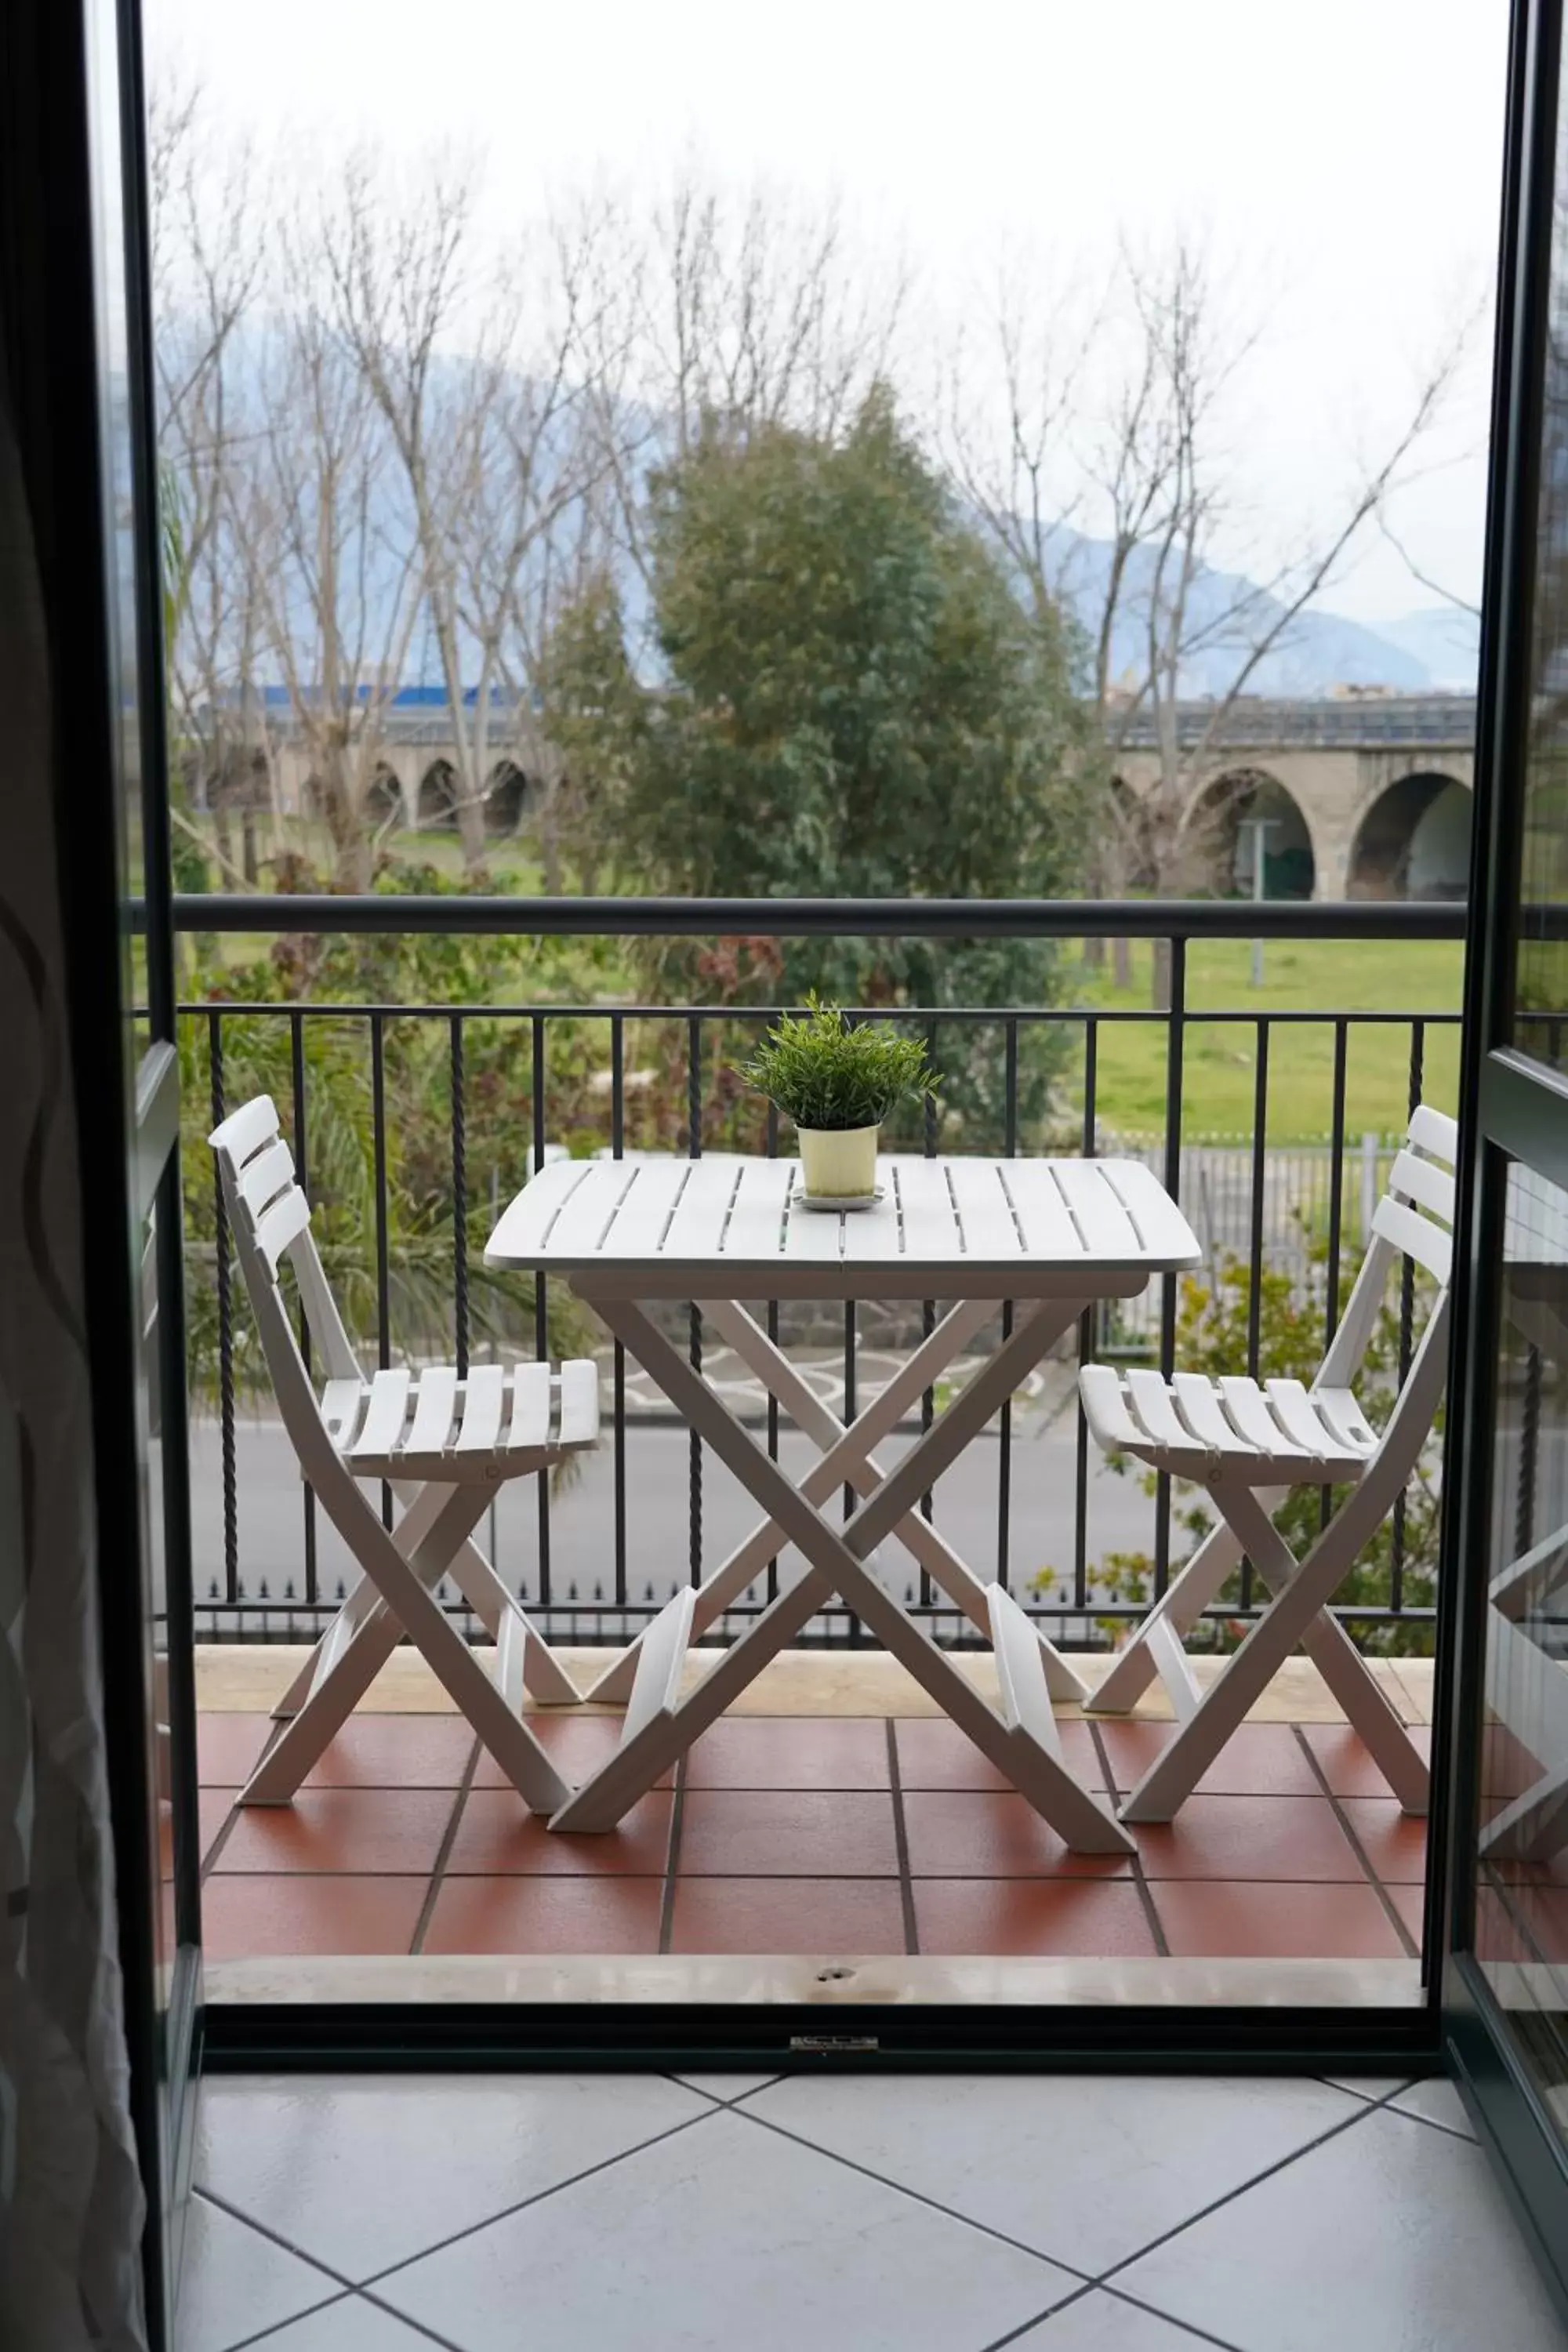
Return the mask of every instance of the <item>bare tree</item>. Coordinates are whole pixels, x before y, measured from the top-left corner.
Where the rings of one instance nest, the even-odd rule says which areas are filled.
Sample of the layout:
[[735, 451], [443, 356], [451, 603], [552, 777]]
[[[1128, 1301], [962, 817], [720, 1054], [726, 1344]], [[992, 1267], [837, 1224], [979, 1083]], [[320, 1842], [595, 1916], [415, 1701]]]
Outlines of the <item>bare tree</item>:
[[233, 535], [263, 635], [266, 657], [286, 688], [290, 744], [307, 770], [307, 790], [330, 833], [337, 887], [362, 891], [371, 883], [374, 787], [385, 743], [387, 712], [401, 681], [421, 595], [419, 540], [392, 491], [396, 459], [372, 386], [340, 324], [319, 214], [308, 204], [276, 229], [274, 241], [289, 302], [268, 331], [258, 362], [255, 461], [229, 475]]
[[[1205, 801], [1224, 769], [1226, 721], [1269, 657], [1288, 648], [1296, 626], [1411, 468], [1449, 389], [1468, 330], [1458, 334], [1417, 383], [1405, 417], [1382, 448], [1362, 463], [1331, 518], [1295, 558], [1262, 582], [1230, 583], [1217, 558], [1235, 487], [1220, 426], [1225, 397], [1258, 339], [1258, 327], [1226, 320], [1202, 249], [1181, 241], [1157, 264], [1122, 253], [1118, 270], [1126, 326], [1107, 332], [1108, 306], [1100, 306], [1076, 339], [1034, 330], [1017, 302], [998, 308], [996, 353], [1003, 391], [1003, 432], [988, 440], [960, 417], [949, 432], [963, 491], [1005, 555], [1033, 608], [1067, 608], [1080, 633], [1079, 668], [1096, 724], [1086, 789], [1100, 787], [1098, 887], [1118, 896], [1136, 876], [1164, 895], [1211, 884], [1226, 814]], [[1134, 737], [1152, 738], [1158, 771], [1152, 790], [1137, 794], [1110, 789]], [[1181, 726], [1181, 706], [1199, 663], [1225, 681], [1204, 699], [1202, 724]], [[1090, 352], [1107, 341], [1122, 352], [1108, 380], [1094, 383]], [[1081, 516], [1092, 539], [1061, 525]]]

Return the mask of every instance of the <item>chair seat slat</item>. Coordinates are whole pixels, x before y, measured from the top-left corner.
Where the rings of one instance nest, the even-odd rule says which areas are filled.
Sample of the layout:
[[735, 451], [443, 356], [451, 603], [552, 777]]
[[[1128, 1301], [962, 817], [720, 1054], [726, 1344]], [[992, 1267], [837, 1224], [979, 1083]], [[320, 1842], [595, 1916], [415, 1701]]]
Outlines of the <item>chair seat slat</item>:
[[1272, 1457], [1299, 1455], [1307, 1451], [1290, 1439], [1271, 1414], [1265, 1393], [1257, 1381], [1246, 1376], [1222, 1375], [1217, 1384], [1224, 1409], [1241, 1439], [1259, 1454]]
[[454, 1367], [439, 1366], [424, 1370], [418, 1381], [412, 1422], [403, 1449], [410, 1456], [437, 1455], [447, 1450], [455, 1409], [457, 1376]]
[[562, 1363], [559, 1374], [559, 1441], [563, 1447], [591, 1444], [596, 1437], [599, 1424], [600, 1403], [598, 1366], [592, 1360], [574, 1360]]
[[511, 1410], [508, 1436], [508, 1446], [513, 1450], [545, 1448], [550, 1443], [552, 1375], [547, 1362], [516, 1364], [510, 1375]]
[[348, 1450], [353, 1460], [389, 1457], [397, 1450], [406, 1415], [412, 1377], [405, 1367], [382, 1369], [373, 1376], [363, 1423], [357, 1438]]
[[500, 1365], [470, 1366], [465, 1385], [460, 1425], [453, 1450], [459, 1454], [496, 1452], [499, 1443], [507, 1375]]

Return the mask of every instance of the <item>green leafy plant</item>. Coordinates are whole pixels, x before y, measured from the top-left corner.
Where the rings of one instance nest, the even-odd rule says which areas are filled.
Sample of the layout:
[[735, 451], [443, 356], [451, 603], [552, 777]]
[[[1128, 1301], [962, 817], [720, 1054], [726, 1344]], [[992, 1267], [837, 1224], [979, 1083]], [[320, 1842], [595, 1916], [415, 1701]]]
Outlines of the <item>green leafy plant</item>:
[[854, 1022], [841, 1008], [810, 995], [805, 1017], [784, 1016], [738, 1074], [747, 1084], [764, 1094], [799, 1129], [842, 1132], [881, 1124], [899, 1105], [932, 1095], [941, 1075], [931, 1069], [923, 1039], [900, 1035], [886, 1024]]

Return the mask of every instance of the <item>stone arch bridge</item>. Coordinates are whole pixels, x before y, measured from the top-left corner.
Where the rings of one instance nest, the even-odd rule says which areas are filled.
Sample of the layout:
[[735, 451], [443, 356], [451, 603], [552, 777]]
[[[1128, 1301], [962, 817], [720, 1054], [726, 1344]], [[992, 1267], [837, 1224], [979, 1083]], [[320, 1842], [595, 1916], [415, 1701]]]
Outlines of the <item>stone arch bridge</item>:
[[[1222, 866], [1243, 892], [1252, 887], [1252, 843], [1246, 821], [1265, 823], [1265, 885], [1269, 897], [1461, 898], [1467, 888], [1476, 707], [1473, 696], [1348, 694], [1311, 699], [1239, 698], [1220, 720], [1191, 799], [1194, 814], [1208, 803], [1219, 821]], [[1136, 798], [1154, 791], [1162, 772], [1152, 721], [1137, 719], [1121, 733], [1116, 765], [1117, 780]], [[1189, 757], [1201, 744], [1215, 717], [1213, 703], [1193, 701], [1177, 708], [1178, 741]]]
[[[1224, 714], [1192, 798], [1195, 811], [1210, 803], [1217, 818], [1221, 879], [1246, 894], [1253, 886], [1251, 819], [1265, 824], [1265, 891], [1273, 898], [1462, 898], [1466, 890], [1476, 706], [1472, 696], [1386, 696], [1366, 693], [1302, 699], [1240, 698]], [[446, 698], [430, 688], [407, 688], [386, 710], [375, 795], [380, 812], [393, 823], [437, 829], [451, 824], [458, 753]], [[535, 784], [502, 746], [510, 730], [498, 709], [494, 750], [487, 761], [487, 822], [494, 833], [514, 832], [536, 804]], [[1119, 731], [1117, 779], [1136, 798], [1154, 790], [1161, 772], [1152, 721], [1140, 719]], [[310, 806], [309, 756], [280, 710], [270, 711], [279, 797], [286, 810]], [[1177, 706], [1178, 741], [1190, 756], [1214, 720], [1214, 704], [1194, 700]]]

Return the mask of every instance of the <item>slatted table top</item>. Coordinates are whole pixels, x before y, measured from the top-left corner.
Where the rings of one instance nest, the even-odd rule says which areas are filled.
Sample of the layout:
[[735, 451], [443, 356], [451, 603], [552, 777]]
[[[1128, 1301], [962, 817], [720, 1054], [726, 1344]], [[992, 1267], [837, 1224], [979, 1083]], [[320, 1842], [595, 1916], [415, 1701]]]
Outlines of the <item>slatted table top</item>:
[[882, 1197], [869, 1209], [827, 1213], [803, 1204], [799, 1160], [713, 1154], [691, 1161], [673, 1158], [552, 1162], [538, 1173], [504, 1212], [485, 1250], [489, 1264], [568, 1274], [579, 1290], [647, 1297], [1030, 1297], [1136, 1295], [1152, 1276], [1195, 1266], [1201, 1257], [1192, 1228], [1153, 1175], [1139, 1161], [882, 1155], [877, 1168]]

